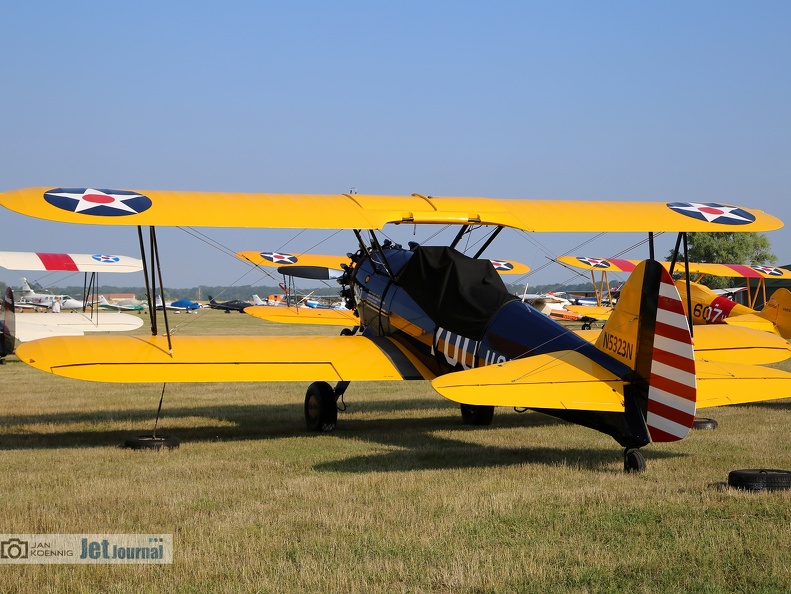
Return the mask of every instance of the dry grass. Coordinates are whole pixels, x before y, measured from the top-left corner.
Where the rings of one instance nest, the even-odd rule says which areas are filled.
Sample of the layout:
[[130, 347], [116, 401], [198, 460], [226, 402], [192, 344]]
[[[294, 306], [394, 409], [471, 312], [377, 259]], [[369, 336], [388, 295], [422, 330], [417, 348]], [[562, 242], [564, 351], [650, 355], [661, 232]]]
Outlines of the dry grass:
[[[162, 429], [184, 440], [179, 450], [159, 453], [128, 451], [117, 447], [125, 435], [149, 431], [162, 386], [91, 384], [44, 375], [12, 359], [1, 371], [3, 383], [0, 455], [4, 471], [0, 494], [2, 531], [18, 533], [174, 533], [174, 563], [170, 566], [0, 566], [2, 591], [30, 592], [787, 592], [791, 579], [791, 492], [745, 493], [725, 487], [728, 471], [737, 468], [791, 468], [791, 446], [785, 436], [789, 401], [708, 410], [721, 424], [717, 431], [697, 431], [680, 443], [646, 448], [647, 474], [624, 476], [619, 448], [609, 437], [536, 414], [499, 410], [492, 428], [472, 429], [461, 425], [455, 406], [439, 397], [423, 382], [353, 384], [347, 394], [348, 411], [340, 414], [337, 433], [311, 436], [303, 430], [302, 399], [306, 385], [297, 384], [228, 384], [168, 385]], [[179, 318], [181, 333], [292, 333], [303, 329], [270, 325], [239, 314], [205, 313]]]

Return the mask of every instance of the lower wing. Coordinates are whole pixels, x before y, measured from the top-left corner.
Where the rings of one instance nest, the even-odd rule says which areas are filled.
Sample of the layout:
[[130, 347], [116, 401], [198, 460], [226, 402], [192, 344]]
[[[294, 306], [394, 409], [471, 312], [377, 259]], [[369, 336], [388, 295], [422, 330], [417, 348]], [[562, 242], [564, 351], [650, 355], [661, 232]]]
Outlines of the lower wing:
[[107, 336], [71, 336], [46, 338], [20, 345], [16, 351], [18, 358], [33, 367], [61, 376], [84, 380], [108, 382], [219, 382], [260, 381], [315, 381], [431, 379], [435, 376], [393, 340], [378, 337], [371, 339], [362, 336], [312, 337], [257, 337], [253, 336], [171, 337], [172, 350], [169, 350], [167, 337]]
[[359, 320], [351, 310], [326, 309], [305, 307], [257, 306], [245, 308], [245, 313], [261, 319], [274, 322], [296, 324], [330, 325], [347, 327], [359, 325]]

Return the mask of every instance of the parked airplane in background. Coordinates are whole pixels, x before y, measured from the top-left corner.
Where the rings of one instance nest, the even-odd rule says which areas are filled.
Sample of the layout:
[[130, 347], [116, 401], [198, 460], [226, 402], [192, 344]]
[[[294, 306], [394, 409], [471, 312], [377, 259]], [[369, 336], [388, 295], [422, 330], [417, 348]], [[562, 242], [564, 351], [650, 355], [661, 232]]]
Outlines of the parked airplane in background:
[[209, 307], [213, 309], [223, 310], [227, 313], [233, 311], [237, 311], [240, 313], [244, 313], [245, 308], [254, 306], [253, 304], [246, 301], [236, 299], [222, 302], [217, 302], [210, 294], [209, 299]]
[[[313, 381], [305, 397], [305, 419], [313, 430], [332, 430], [337, 422], [337, 402], [352, 381], [427, 379], [441, 395], [460, 403], [464, 420], [481, 425], [491, 421], [494, 405], [534, 409], [605, 433], [624, 447], [624, 469], [643, 470], [646, 464], [638, 449], [650, 443], [681, 440], [693, 425], [697, 407], [786, 398], [791, 387], [791, 374], [765, 367], [697, 361], [680, 298], [667, 270], [651, 259], [639, 265], [626, 283], [614, 311], [594, 345], [510, 295], [489, 261], [478, 257], [504, 227], [551, 232], [767, 231], [781, 227], [780, 220], [758, 211], [714, 203], [579, 202], [412, 196], [229, 194], [189, 192], [102, 190], [102, 204], [92, 201], [98, 191], [88, 188], [28, 188], [0, 194], [0, 204], [25, 215], [63, 222], [134, 226], [149, 225], [353, 229], [358, 245], [340, 279], [343, 297], [357, 308], [362, 333], [348, 336], [160, 336], [152, 322], [152, 336], [67, 337], [46, 339], [22, 345], [17, 352], [19, 359], [42, 370], [77, 379], [118, 382]], [[378, 238], [376, 231], [391, 223], [415, 225], [461, 225], [450, 247], [412, 246], [408, 250]], [[472, 258], [456, 250], [468, 233], [481, 228], [491, 233]], [[562, 210], [597, 211], [597, 217], [558, 217]], [[150, 231], [152, 258], [160, 261], [153, 227]]]
[[15, 347], [15, 311], [13, 293], [12, 289], [8, 287], [5, 292], [2, 304], [2, 319], [0, 319], [0, 364], [4, 364], [6, 356], [13, 354]]
[[[687, 287], [688, 285], [691, 317], [695, 325], [724, 324], [747, 327], [776, 333], [786, 339], [791, 338], [791, 292], [783, 288], [777, 289], [767, 301], [765, 280], [770, 279], [791, 279], [791, 271], [772, 266], [677, 262], [673, 271], [690, 277], [689, 284], [682, 278], [676, 283], [686, 309], [687, 303]], [[599, 287], [608, 287], [607, 272], [630, 273], [640, 261], [633, 260], [561, 256], [557, 261], [574, 267], [589, 270], [596, 287], [595, 273], [600, 275]], [[747, 292], [749, 306], [742, 305], [700, 283], [701, 279], [707, 275], [714, 276], [747, 279], [748, 286], [743, 289]], [[606, 319], [612, 307], [602, 306], [594, 310], [589, 310], [584, 306], [569, 306], [571, 310], [581, 313], [590, 311], [589, 315]], [[764, 306], [759, 312], [754, 309], [759, 296], [763, 296]], [[600, 305], [606, 297], [600, 290], [596, 296]], [[750, 280], [757, 282], [757, 286], [753, 289], [749, 285]], [[664, 262], [663, 266], [669, 270], [671, 262]]]
[[27, 279], [23, 277], [22, 280], [20, 299], [15, 303], [16, 308], [35, 309], [51, 309], [56, 300], [59, 300], [61, 309], [81, 310], [85, 307], [85, 303], [81, 300], [75, 299], [66, 294], [57, 295], [45, 293], [39, 293], [33, 290], [28, 283]]
[[[25, 252], [0, 252], [0, 267], [12, 270], [78, 272], [86, 273], [86, 285], [89, 289], [98, 286], [97, 276], [99, 272], [108, 272], [125, 273], [141, 271], [143, 268], [141, 260], [125, 256], [102, 254], [84, 254]], [[22, 278], [22, 289], [15, 304], [18, 309], [51, 309], [58, 296], [61, 309], [85, 309], [88, 305], [88, 300], [82, 301], [74, 299], [67, 295], [53, 295], [49, 293], [38, 293], [30, 288], [26, 278]], [[87, 278], [90, 273], [92, 282], [87, 283]]]
[[175, 311], [176, 313], [183, 311], [187, 313], [192, 313], [196, 310], [200, 309], [201, 305], [188, 299], [180, 299], [164, 305], [160, 295], [157, 295], [155, 303], [156, 309], [160, 310], [165, 309]]
[[102, 309], [112, 311], [129, 311], [142, 312], [147, 309], [147, 304], [143, 301], [132, 299], [128, 299], [114, 300], [111, 302], [106, 299], [104, 295], [100, 295], [98, 302], [93, 303]]

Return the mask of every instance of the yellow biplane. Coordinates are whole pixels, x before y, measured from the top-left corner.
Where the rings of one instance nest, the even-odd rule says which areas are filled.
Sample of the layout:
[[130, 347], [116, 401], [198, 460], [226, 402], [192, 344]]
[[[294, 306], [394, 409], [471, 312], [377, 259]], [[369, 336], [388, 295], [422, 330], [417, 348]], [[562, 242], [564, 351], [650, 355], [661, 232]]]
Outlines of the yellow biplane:
[[[291, 282], [294, 277], [315, 280], [327, 280], [340, 278], [345, 270], [353, 264], [349, 256], [314, 254], [294, 254], [282, 252], [271, 252], [242, 251], [236, 253], [236, 257], [255, 266], [275, 267], [289, 282], [288, 286], [280, 284], [287, 296], [297, 291]], [[269, 321], [284, 323], [347, 326], [357, 326], [357, 320], [350, 304], [349, 295], [341, 295], [344, 301], [340, 306], [333, 307], [313, 306], [309, 300], [296, 300], [296, 304], [287, 299], [281, 301], [276, 308], [257, 304], [244, 310], [247, 314]], [[528, 266], [514, 261], [489, 259], [493, 267], [500, 275], [525, 275], [531, 270]]]
[[[791, 279], [791, 271], [773, 266], [700, 263], [687, 263], [678, 261], [672, 271], [684, 275], [676, 283], [685, 305], [689, 304], [692, 322], [697, 325], [716, 325], [723, 324], [746, 327], [777, 334], [785, 339], [791, 338], [791, 292], [783, 288], [777, 289], [767, 301], [766, 279]], [[562, 256], [557, 259], [563, 264], [590, 271], [596, 297], [596, 306], [589, 310], [587, 305], [568, 306], [573, 310], [605, 321], [612, 308], [604, 304], [614, 302], [615, 298], [610, 287], [608, 272], [631, 273], [640, 261], [633, 260]], [[724, 295], [719, 294], [699, 282], [706, 276], [746, 279], [747, 284], [744, 289], [748, 298], [748, 305], [742, 305]], [[754, 309], [760, 296], [765, 306], [758, 312]], [[663, 266], [670, 271], [672, 263], [664, 262]], [[757, 282], [755, 289], [751, 287], [750, 281]]]
[[[334, 337], [170, 336], [165, 318], [165, 336], [158, 335], [155, 308], [151, 308], [153, 336], [79, 337], [50, 338], [21, 345], [17, 357], [36, 368], [66, 377], [108, 382], [311, 381], [305, 397], [305, 419], [312, 430], [332, 430], [337, 422], [337, 402], [353, 380], [430, 380], [438, 393], [461, 404], [462, 418], [470, 424], [490, 424], [495, 406], [528, 407], [608, 434], [624, 448], [624, 468], [632, 472], [646, 469], [640, 448], [652, 442], [676, 441], [688, 435], [698, 407], [782, 398], [791, 394], [791, 374], [763, 367], [696, 360], [682, 302], [668, 271], [651, 259], [640, 264], [630, 276], [606, 325], [593, 344], [510, 295], [489, 260], [478, 259], [491, 242], [506, 226], [527, 231], [586, 232], [601, 230], [630, 232], [767, 231], [781, 227], [781, 221], [760, 211], [713, 203], [577, 202], [412, 196], [230, 194], [67, 188], [27, 188], [0, 194], [0, 204], [22, 214], [60, 222], [135, 226], [144, 253], [143, 226], [148, 226], [152, 261], [158, 262], [155, 225], [353, 229], [358, 245], [339, 282], [358, 312], [358, 332]], [[387, 224], [458, 224], [461, 229], [449, 247], [412, 245], [407, 249], [379, 240], [376, 231]], [[470, 257], [456, 250], [464, 236], [479, 229], [490, 234], [480, 249]], [[556, 217], [558, 207], [597, 210], [598, 217]]]

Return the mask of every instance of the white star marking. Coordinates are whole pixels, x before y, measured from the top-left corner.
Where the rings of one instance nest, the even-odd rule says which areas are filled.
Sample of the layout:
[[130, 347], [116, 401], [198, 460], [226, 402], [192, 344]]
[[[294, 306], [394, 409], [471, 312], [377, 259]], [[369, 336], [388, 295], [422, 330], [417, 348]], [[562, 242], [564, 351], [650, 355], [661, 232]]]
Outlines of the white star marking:
[[81, 193], [59, 192], [51, 195], [79, 200], [73, 212], [79, 213], [100, 206], [104, 206], [138, 215], [138, 212], [122, 201], [142, 197], [140, 194], [111, 194], [88, 188]]
[[739, 208], [730, 206], [720, 205], [713, 206], [705, 203], [688, 203], [688, 206], [674, 206], [675, 210], [692, 212], [702, 214], [707, 221], [712, 222], [720, 218], [724, 218], [746, 222], [752, 222], [752, 220], [733, 213], [733, 211], [739, 210]]

